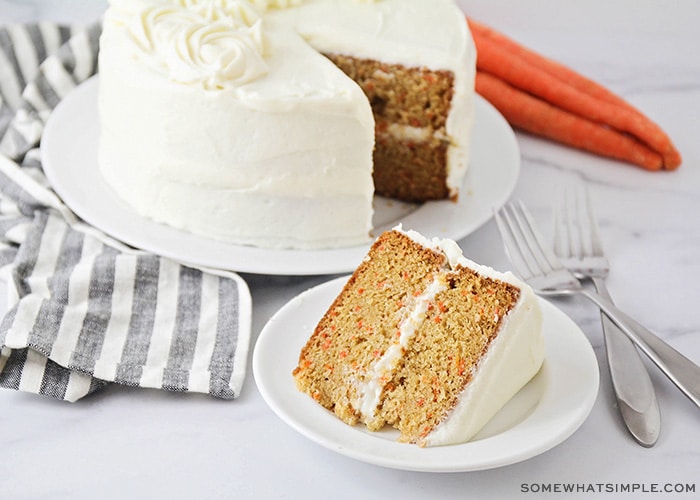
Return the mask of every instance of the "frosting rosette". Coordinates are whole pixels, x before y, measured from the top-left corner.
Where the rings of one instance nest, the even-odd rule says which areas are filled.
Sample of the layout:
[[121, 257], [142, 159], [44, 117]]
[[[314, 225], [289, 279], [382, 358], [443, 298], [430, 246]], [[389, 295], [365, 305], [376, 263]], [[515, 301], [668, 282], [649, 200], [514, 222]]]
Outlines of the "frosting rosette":
[[165, 73], [171, 80], [188, 85], [198, 85], [208, 90], [232, 88], [250, 82], [267, 73], [268, 68], [264, 58], [265, 45], [260, 11], [249, 0], [179, 0], [174, 2], [154, 2], [134, 13], [120, 16], [127, 25], [130, 38], [134, 43], [137, 56], [146, 60], [153, 69]]
[[231, 21], [222, 20], [208, 23], [186, 25], [174, 31], [167, 45], [168, 50], [163, 53], [164, 61], [173, 80], [187, 84], [200, 84], [207, 89], [219, 89], [232, 87], [251, 82], [268, 71], [263, 56], [264, 47], [260, 20], [252, 26], [234, 26]]

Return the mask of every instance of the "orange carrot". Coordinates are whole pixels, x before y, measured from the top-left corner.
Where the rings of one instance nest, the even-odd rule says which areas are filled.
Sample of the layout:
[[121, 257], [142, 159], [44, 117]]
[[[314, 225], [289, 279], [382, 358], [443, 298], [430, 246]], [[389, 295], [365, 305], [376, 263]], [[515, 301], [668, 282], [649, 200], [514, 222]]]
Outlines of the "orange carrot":
[[515, 57], [542, 70], [581, 91], [589, 95], [610, 103], [628, 107], [638, 113], [640, 112], [619, 96], [596, 82], [591, 80], [562, 64], [544, 56], [522, 45], [490, 27], [468, 17], [468, 24], [478, 46], [484, 39], [492, 40]]
[[491, 74], [518, 88], [546, 101], [555, 106], [587, 119], [632, 135], [663, 157], [663, 168], [670, 170], [677, 168], [681, 163], [681, 156], [670, 139], [661, 128], [621, 98], [603, 87], [562, 65], [544, 57], [520, 45], [494, 30], [469, 18], [468, 20], [477, 48], [477, 69]]
[[481, 70], [489, 73], [522, 90], [530, 93], [558, 107], [587, 119], [607, 125], [620, 131], [629, 133], [662, 155], [665, 169], [674, 169], [680, 165], [680, 156], [668, 137], [656, 124], [625, 107], [610, 103], [605, 103], [574, 88], [529, 64], [509, 54], [507, 50], [488, 40], [484, 40], [477, 48], [477, 67]]
[[479, 70], [476, 76], [476, 90], [479, 94], [496, 107], [509, 123], [518, 128], [582, 150], [623, 161], [654, 171], [663, 169], [663, 160], [659, 154], [633, 138], [600, 124], [563, 110], [516, 88], [494, 76]]

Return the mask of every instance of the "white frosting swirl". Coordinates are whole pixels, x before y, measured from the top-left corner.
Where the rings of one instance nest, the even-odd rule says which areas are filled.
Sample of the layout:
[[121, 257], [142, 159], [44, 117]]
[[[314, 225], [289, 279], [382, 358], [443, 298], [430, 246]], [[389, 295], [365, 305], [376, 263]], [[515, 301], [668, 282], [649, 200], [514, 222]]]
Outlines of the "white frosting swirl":
[[268, 69], [264, 57], [264, 41], [260, 11], [249, 0], [177, 0], [170, 2], [154, 2], [127, 17], [128, 32], [137, 49], [137, 55], [144, 58], [151, 67], [166, 74], [170, 79], [184, 84], [201, 86], [208, 90], [231, 88], [250, 82], [267, 73]]
[[173, 43], [163, 55], [170, 72], [170, 76], [176, 81], [188, 84], [200, 84], [207, 89], [222, 89], [240, 85], [252, 81], [266, 73], [268, 69], [263, 57], [263, 44], [260, 20], [250, 28], [231, 29], [230, 22], [219, 21], [208, 24], [187, 26], [174, 32]]

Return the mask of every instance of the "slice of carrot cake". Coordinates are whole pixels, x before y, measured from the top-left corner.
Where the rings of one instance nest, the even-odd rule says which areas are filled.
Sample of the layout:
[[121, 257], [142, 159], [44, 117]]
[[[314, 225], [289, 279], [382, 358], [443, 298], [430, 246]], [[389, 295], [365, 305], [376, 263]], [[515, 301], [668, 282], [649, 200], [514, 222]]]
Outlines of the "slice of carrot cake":
[[428, 239], [415, 232], [396, 228], [381, 235], [318, 324], [300, 354], [299, 363], [293, 373], [297, 387], [349, 424], [363, 423], [371, 430], [378, 430], [389, 424], [401, 432], [400, 441], [432, 446], [465, 442], [472, 438], [539, 370], [544, 358], [544, 345], [538, 301], [530, 288], [509, 273], [500, 273], [465, 259], [457, 244], [450, 240]]

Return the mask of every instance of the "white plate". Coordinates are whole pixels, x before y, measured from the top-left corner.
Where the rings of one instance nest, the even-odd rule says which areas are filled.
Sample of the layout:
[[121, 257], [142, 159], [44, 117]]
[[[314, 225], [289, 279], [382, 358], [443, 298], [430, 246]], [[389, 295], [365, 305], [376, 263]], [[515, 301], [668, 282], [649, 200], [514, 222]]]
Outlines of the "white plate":
[[[105, 182], [97, 166], [97, 149], [100, 132], [97, 108], [98, 78], [93, 77], [66, 96], [50, 117], [44, 131], [41, 144], [43, 167], [54, 190], [79, 217], [108, 234], [130, 245], [189, 264], [253, 273], [281, 275], [306, 275], [351, 272], [366, 254], [370, 244], [337, 249], [308, 251], [264, 249], [230, 244], [202, 237], [155, 222], [139, 215], [118, 197]], [[520, 171], [520, 153], [513, 131], [502, 116], [485, 100], [478, 98], [476, 102], [476, 121], [472, 143], [472, 159], [458, 202], [440, 201], [415, 205], [375, 197], [375, 235], [401, 222], [406, 229], [414, 229], [428, 236], [448, 237], [457, 240], [477, 229], [491, 217], [494, 209], [503, 205], [514, 189]]]
[[363, 426], [348, 426], [296, 388], [291, 373], [297, 364], [299, 352], [311, 334], [316, 324], [340, 291], [348, 277], [341, 277], [310, 289], [291, 300], [272, 317], [259, 336], [253, 355], [253, 372], [258, 389], [269, 406], [286, 423], [306, 437], [331, 450], [364, 462], [397, 469], [438, 472], [452, 472], [482, 470], [512, 464], [543, 453], [565, 440], [578, 429], [590, 412], [597, 396], [599, 380], [598, 365], [590, 343], [574, 322], [551, 304], [540, 299], [544, 320], [543, 324], [546, 346], [546, 358], [541, 370], [487, 425], [471, 442], [455, 445], [427, 448], [397, 442], [397, 430], [370, 432]]

